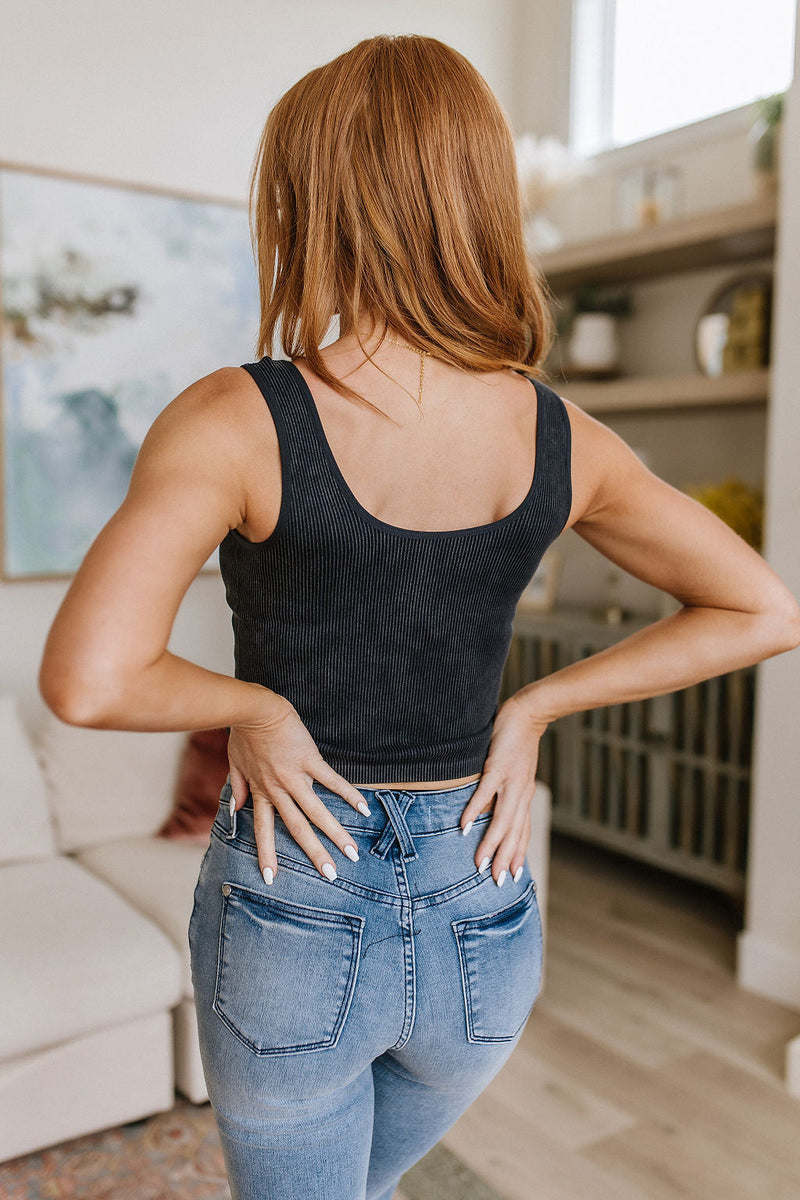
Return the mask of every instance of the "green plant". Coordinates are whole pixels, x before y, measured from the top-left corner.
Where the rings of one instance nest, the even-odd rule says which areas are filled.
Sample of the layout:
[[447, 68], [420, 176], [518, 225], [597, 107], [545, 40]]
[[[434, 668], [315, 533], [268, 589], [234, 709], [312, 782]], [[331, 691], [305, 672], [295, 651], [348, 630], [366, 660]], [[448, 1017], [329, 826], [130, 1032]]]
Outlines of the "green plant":
[[573, 314], [595, 312], [601, 312], [620, 317], [628, 316], [634, 311], [633, 294], [630, 289], [619, 291], [605, 291], [593, 285], [585, 285], [578, 290], [575, 298], [573, 308]]
[[777, 93], [770, 96], [764, 97], [754, 103], [753, 107], [755, 118], [748, 135], [753, 148], [753, 166], [757, 171], [768, 172], [775, 172], [777, 168], [777, 145], [778, 129], [782, 118], [785, 93]]
[[556, 337], [562, 337], [569, 332], [571, 317], [571, 313], [568, 304], [561, 300], [551, 295], [549, 302], [550, 313], [553, 320]]
[[755, 102], [757, 116], [771, 126], [775, 125], [782, 119], [785, 96], [785, 93], [781, 92], [765, 97], [761, 98]]

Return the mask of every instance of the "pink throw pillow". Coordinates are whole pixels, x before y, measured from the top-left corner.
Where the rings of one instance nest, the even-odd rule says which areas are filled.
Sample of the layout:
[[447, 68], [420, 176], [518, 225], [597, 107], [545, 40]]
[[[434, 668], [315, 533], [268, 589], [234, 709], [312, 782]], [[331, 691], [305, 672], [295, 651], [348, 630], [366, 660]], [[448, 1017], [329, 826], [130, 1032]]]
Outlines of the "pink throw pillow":
[[212, 825], [218, 811], [220, 794], [228, 776], [229, 766], [227, 751], [228, 729], [193, 731], [188, 738], [180, 762], [173, 809], [167, 820], [159, 830], [157, 836], [203, 844], [208, 842]]

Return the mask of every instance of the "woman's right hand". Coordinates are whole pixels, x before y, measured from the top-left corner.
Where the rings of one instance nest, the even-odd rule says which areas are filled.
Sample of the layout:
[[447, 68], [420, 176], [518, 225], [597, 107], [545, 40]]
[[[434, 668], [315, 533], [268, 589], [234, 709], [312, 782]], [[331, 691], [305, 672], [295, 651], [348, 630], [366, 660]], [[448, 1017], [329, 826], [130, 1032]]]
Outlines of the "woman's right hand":
[[273, 693], [271, 712], [256, 722], [231, 726], [228, 749], [232, 795], [232, 813], [243, 805], [249, 792], [253, 801], [254, 824], [259, 866], [266, 883], [273, 883], [278, 866], [275, 848], [274, 814], [277, 810], [289, 833], [325, 878], [336, 878], [336, 867], [329, 853], [312, 829], [312, 822], [355, 862], [358, 857], [352, 838], [314, 792], [311, 781], [316, 780], [366, 815], [369, 811], [361, 793], [326, 763], [296, 710], [288, 700]]

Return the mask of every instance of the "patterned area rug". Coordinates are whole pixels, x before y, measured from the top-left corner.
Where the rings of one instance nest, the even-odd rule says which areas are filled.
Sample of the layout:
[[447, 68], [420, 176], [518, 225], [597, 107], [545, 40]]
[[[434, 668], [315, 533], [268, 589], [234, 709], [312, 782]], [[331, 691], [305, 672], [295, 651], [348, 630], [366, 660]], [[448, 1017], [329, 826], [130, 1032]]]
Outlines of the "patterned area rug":
[[[172, 1110], [0, 1164], [0, 1197], [4, 1200], [230, 1200], [222, 1152], [209, 1103], [197, 1106], [179, 1096]], [[396, 1200], [504, 1200], [440, 1143], [404, 1175]]]

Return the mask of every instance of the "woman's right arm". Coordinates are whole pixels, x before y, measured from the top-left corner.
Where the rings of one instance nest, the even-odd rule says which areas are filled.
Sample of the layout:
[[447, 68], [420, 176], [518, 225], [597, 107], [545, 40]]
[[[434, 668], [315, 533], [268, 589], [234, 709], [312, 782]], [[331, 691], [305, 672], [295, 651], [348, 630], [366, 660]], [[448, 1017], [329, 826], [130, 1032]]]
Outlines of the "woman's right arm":
[[217, 727], [265, 714], [271, 701], [267, 690], [211, 672], [166, 652], [176, 612], [191, 582], [230, 528], [243, 522], [246, 502], [244, 473], [234, 467], [242, 447], [242, 422], [225, 419], [225, 408], [233, 409], [234, 383], [227, 368], [197, 381], [166, 406], [148, 431], [136, 460], [125, 500], [93, 541], [64, 598], [47, 637], [39, 674], [40, 692], [49, 706], [64, 722], [91, 727], [157, 731]]
[[276, 805], [290, 832], [319, 870], [332, 859], [300, 811], [301, 807], [342, 849], [352, 840], [312, 790], [312, 778], [335, 791], [355, 807], [364, 800], [361, 794], [326, 763], [289, 700], [265, 687], [211, 671], [167, 651], [175, 615], [190, 584], [224, 536], [247, 519], [247, 480], [256, 447], [264, 443], [264, 404], [253, 380], [239, 367], [221, 369], [189, 386], [162, 411], [148, 432], [138, 454], [125, 500], [93, 542], [70, 586], [47, 637], [39, 674], [39, 689], [48, 706], [67, 723], [103, 729], [154, 731], [194, 730], [231, 726], [229, 753], [232, 785], [238, 806], [245, 802], [249, 788], [253, 795], [260, 866], [276, 871], [271, 804]]

